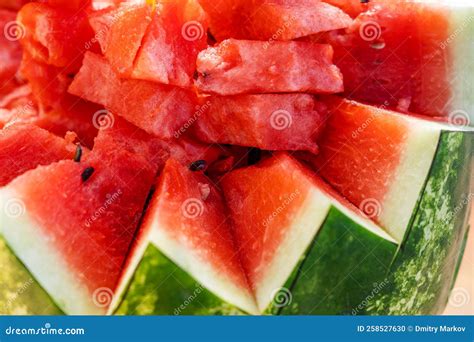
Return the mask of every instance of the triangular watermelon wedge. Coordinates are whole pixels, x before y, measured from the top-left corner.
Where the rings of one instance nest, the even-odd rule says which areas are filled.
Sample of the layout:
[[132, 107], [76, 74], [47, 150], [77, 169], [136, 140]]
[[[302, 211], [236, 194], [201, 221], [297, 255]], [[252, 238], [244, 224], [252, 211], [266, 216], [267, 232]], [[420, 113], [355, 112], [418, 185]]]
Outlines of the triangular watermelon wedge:
[[122, 282], [122, 287], [125, 288], [133, 275], [130, 285], [118, 310], [119, 314], [203, 314], [242, 313], [239, 309], [252, 314], [258, 313], [244, 272], [241, 265], [239, 253], [234, 244], [231, 228], [223, 198], [217, 187], [205, 176], [200, 172], [194, 172], [171, 158], [166, 164], [150, 205]]
[[152, 146], [153, 140], [145, 138], [147, 134], [136, 128], [136, 142], [131, 150], [117, 137], [117, 133], [111, 128], [100, 132], [93, 151], [80, 161], [63, 161], [27, 172], [0, 190], [0, 206], [6, 208], [14, 203], [20, 210], [14, 215], [3, 209], [1, 219], [1, 232], [8, 245], [31, 273], [34, 278], [49, 294], [57, 305], [67, 314], [98, 314], [105, 313], [113, 298], [124, 263], [144, 208], [147, 197], [155, 178], [160, 163]]

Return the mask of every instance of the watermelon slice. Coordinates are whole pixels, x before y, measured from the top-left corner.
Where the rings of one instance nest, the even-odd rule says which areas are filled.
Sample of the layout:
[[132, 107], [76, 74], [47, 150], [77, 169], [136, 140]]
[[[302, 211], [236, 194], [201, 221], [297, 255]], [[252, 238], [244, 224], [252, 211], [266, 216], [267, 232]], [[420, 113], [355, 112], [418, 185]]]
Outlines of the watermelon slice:
[[325, 106], [310, 95], [302, 94], [269, 94], [265, 95], [243, 95], [228, 97], [213, 96], [208, 98], [205, 106], [206, 110], [197, 120], [195, 126], [195, 134], [200, 140], [210, 143], [229, 144], [256, 147], [267, 150], [307, 150], [314, 153], [318, 151], [316, 140], [324, 124], [326, 110]]
[[[239, 313], [233, 305], [249, 313], [256, 313], [256, 307], [240, 262], [239, 255], [233, 241], [224, 202], [221, 194], [211, 181], [200, 172], [194, 172], [170, 158], [163, 171], [160, 182], [152, 200], [139, 237], [128, 275], [137, 267], [135, 275], [118, 312], [122, 314], [176, 314], [176, 309], [181, 314], [202, 314]], [[198, 295], [197, 301], [180, 309], [180, 306], [189, 297]]]
[[[105, 137], [108, 130], [102, 130], [93, 151], [79, 162], [64, 161], [27, 172], [0, 190], [0, 203], [4, 209], [1, 218], [1, 232], [8, 245], [42, 287], [46, 290], [60, 309], [69, 314], [100, 314], [106, 311], [112, 300], [125, 259], [143, 210], [148, 193], [154, 180], [157, 169], [152, 150], [134, 144], [134, 148], [140, 149], [140, 153], [131, 153], [117, 138], [109, 139]], [[8, 209], [13, 203], [19, 204], [20, 214], [12, 215]], [[62, 193], [58, 202], [54, 202], [52, 194]]]
[[290, 40], [322, 32], [344, 28], [350, 25], [351, 21], [350, 17], [342, 11], [324, 2], [317, 0], [306, 0], [302, 1], [288, 0], [260, 0], [256, 1], [238, 0], [215, 1], [211, 0], [199, 0], [205, 10], [210, 15], [211, 33], [220, 41], [228, 38], [258, 40]]
[[425, 1], [407, 2], [378, 1], [371, 5], [369, 11], [361, 14], [347, 31], [341, 34], [335, 33], [330, 35], [329, 41], [335, 48], [335, 63], [340, 67], [344, 77], [346, 94], [353, 99], [389, 106], [403, 112], [409, 111], [425, 115], [450, 117], [453, 122], [468, 123], [474, 110], [474, 105], [471, 95], [474, 91], [470, 75], [474, 69], [473, 64], [474, 48], [470, 40], [474, 30], [474, 8], [472, 4], [448, 1], [434, 2]]
[[24, 29], [16, 21], [16, 13], [6, 10], [0, 9], [0, 29], [3, 34], [0, 37], [0, 60], [2, 61], [0, 64], [0, 98], [11, 92], [15, 87], [19, 86], [15, 76], [20, 65], [22, 52], [21, 47], [18, 41], [24, 33]]
[[223, 95], [232, 95], [244, 93], [269, 93], [292, 92], [327, 93], [335, 93], [343, 91], [342, 77], [337, 67], [332, 64], [333, 51], [331, 46], [304, 42], [277, 42], [266, 46], [264, 42], [229, 39], [200, 53], [198, 57], [197, 68], [199, 75], [197, 86], [202, 92], [208, 92]]
[[27, 171], [35, 168], [39, 165], [48, 165], [54, 162], [67, 159], [73, 159], [76, 152], [76, 146], [70, 142], [60, 138], [52, 134], [47, 131], [30, 124], [15, 124], [0, 130], [0, 186], [4, 186], [17, 177]]
[[[221, 183], [235, 227], [235, 234], [238, 246], [241, 251], [243, 265], [246, 270], [260, 310], [280, 310], [285, 308], [295, 313], [306, 314], [333, 314], [363, 299], [365, 286], [372, 286], [373, 281], [381, 281], [397, 248], [395, 241], [385, 232], [359, 215], [324, 183], [287, 155], [282, 154], [251, 167], [234, 171], [224, 176]], [[354, 255], [358, 244], [364, 245], [365, 267], [359, 258], [351, 258], [355, 264], [349, 264], [344, 255]], [[359, 285], [360, 289], [351, 292], [350, 299], [346, 294], [349, 288], [354, 288], [357, 281], [362, 281]], [[341, 270], [341, 278], [335, 277], [334, 269]], [[297, 294], [296, 303], [291, 299], [294, 288]], [[344, 279], [343, 274], [347, 277], [349, 271], [352, 278]], [[301, 272], [310, 267], [311, 273]], [[307, 293], [299, 298], [300, 291]], [[304, 260], [306, 255], [312, 262]], [[322, 261], [318, 261], [317, 254]]]
[[115, 115], [121, 116], [147, 132], [163, 138], [171, 139], [192, 116], [196, 109], [197, 99], [194, 93], [180, 88], [168, 86], [146, 81], [126, 79], [120, 79], [103, 57], [89, 52], [85, 56], [82, 67], [69, 88], [69, 92], [82, 98], [103, 105]]

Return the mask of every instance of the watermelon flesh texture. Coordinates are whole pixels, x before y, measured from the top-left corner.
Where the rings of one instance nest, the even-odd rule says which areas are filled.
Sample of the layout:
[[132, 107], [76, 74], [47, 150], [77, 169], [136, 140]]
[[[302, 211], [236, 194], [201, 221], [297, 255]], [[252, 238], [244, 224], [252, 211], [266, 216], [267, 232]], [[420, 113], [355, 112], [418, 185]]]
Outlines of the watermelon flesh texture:
[[207, 47], [207, 19], [206, 15], [196, 0], [181, 0], [177, 1], [164, 1], [159, 3], [152, 21], [145, 36], [135, 62], [132, 77], [147, 80], [184, 87], [192, 87], [194, 74], [196, 67], [196, 61], [198, 53]]
[[318, 152], [316, 141], [323, 127], [326, 114], [325, 105], [321, 103], [312, 96], [304, 94], [269, 94], [265, 95], [243, 95], [228, 97], [222, 97], [216, 96], [207, 98], [206, 110], [197, 120], [194, 126], [196, 135], [200, 140], [210, 143], [229, 144], [254, 147], [266, 150], [306, 150], [314, 153]]
[[[10, 247], [26, 266], [35, 278], [46, 290], [65, 313], [72, 314], [95, 314], [104, 313], [112, 300], [124, 262], [132, 241], [149, 192], [155, 178], [157, 167], [150, 149], [136, 144], [134, 148], [141, 150], [139, 154], [132, 153], [120, 143], [118, 138], [108, 139], [100, 135], [107, 135], [107, 129], [99, 133], [98, 143], [91, 153], [79, 163], [72, 161], [64, 161], [44, 167], [40, 167], [19, 177], [0, 191], [3, 204], [13, 200], [20, 201], [24, 209], [22, 215], [18, 216], [7, 215], [3, 217], [2, 233]], [[91, 167], [95, 169], [87, 178], [84, 173], [86, 169]], [[60, 202], [54, 202], [53, 198], [58, 198]]]
[[[256, 306], [240, 261], [239, 254], [234, 243], [226, 208], [222, 195], [216, 186], [201, 172], [193, 172], [187, 167], [171, 158], [166, 164], [163, 171], [156, 191], [151, 202], [140, 233], [139, 243], [135, 250], [139, 251], [150, 242], [162, 253], [203, 286], [225, 301], [237, 306], [250, 313], [256, 313]], [[158, 300], [156, 307], [160, 305]]]
[[380, 108], [342, 99], [334, 98], [328, 102], [330, 112], [326, 130], [320, 140], [320, 153], [315, 159], [315, 168], [323, 178], [368, 216], [378, 222], [399, 241], [402, 241], [419, 197], [426, 181], [438, 144], [442, 126], [427, 120], [416, 119]]
[[18, 21], [24, 29], [24, 35], [21, 40], [23, 47], [32, 57], [40, 62], [52, 65], [58, 67], [63, 67], [72, 72], [79, 70], [86, 45], [93, 37], [93, 31], [88, 22], [87, 14], [83, 11], [73, 11], [62, 8], [55, 7], [48, 4], [36, 3], [31, 3], [22, 7], [18, 14]]
[[0, 136], [0, 168], [2, 171], [0, 174], [0, 186], [4, 186], [17, 177], [27, 171], [35, 168], [40, 165], [48, 165], [54, 162], [67, 159], [73, 159], [76, 151], [76, 146], [70, 142], [54, 135], [45, 130], [30, 124], [14, 124], [2, 130]]
[[340, 74], [339, 69], [332, 64], [333, 51], [331, 46], [304, 42], [278, 42], [268, 45], [264, 42], [229, 39], [216, 46], [203, 51], [198, 56], [197, 65], [198, 79], [196, 84], [199, 90], [205, 93], [210, 93], [222, 95], [233, 95], [245, 93], [279, 93], [283, 92], [336, 93], [343, 91], [342, 75]]
[[98, 55], [88, 52], [85, 56], [81, 70], [76, 76], [69, 88], [69, 92], [84, 99], [102, 105], [111, 111], [113, 115], [119, 115], [151, 134], [167, 139], [172, 138], [191, 117], [196, 110], [197, 100], [196, 96], [193, 92], [183, 89], [141, 80], [120, 79], [105, 59]]
[[402, 112], [412, 112], [425, 115], [448, 117], [456, 111], [463, 113], [466, 121], [473, 109], [470, 93], [473, 89], [472, 82], [468, 76], [473, 69], [472, 62], [474, 50], [468, 40], [474, 29], [474, 25], [470, 19], [474, 10], [471, 4], [459, 8], [456, 5], [407, 1], [401, 2], [378, 1], [369, 6], [370, 10], [359, 15], [346, 32], [329, 34], [328, 42], [333, 45], [335, 52], [335, 64], [339, 66], [344, 76], [346, 95], [354, 99], [387, 106]]
[[[324, 222], [333, 203], [337, 202], [340, 209], [354, 216], [358, 216], [349, 203], [347, 203], [319, 178], [315, 176], [307, 169], [286, 154], [279, 154], [254, 166], [233, 171], [224, 176], [220, 182], [232, 217], [237, 244], [242, 253], [242, 262], [256, 297], [260, 311], [265, 311], [270, 305], [275, 295], [287, 282], [292, 275], [299, 262]], [[387, 234], [367, 221], [365, 224], [387, 240], [394, 241]]]
[[2, 61], [0, 64], [0, 97], [4, 96], [10, 92], [20, 84], [16, 78], [16, 73], [21, 62], [22, 53], [20, 44], [18, 43], [17, 38], [21, 33], [21, 29], [15, 21], [16, 19], [16, 13], [8, 10], [0, 9], [0, 29], [3, 34], [0, 37], [0, 60]]
[[350, 17], [339, 9], [319, 0], [308, 0], [302, 1], [286, 0], [270, 1], [266, 0], [252, 1], [239, 0], [235, 1], [225, 1], [199, 0], [201, 4], [210, 17], [211, 31], [214, 37], [220, 41], [228, 38], [258, 40], [290, 40], [322, 32], [344, 28], [350, 25], [351, 21]]

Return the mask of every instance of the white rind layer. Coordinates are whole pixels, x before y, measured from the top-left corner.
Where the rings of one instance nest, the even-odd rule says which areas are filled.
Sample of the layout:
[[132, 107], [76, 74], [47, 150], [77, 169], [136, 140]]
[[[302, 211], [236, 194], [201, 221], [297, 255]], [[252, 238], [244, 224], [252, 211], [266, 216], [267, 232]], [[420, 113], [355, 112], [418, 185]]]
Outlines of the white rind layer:
[[440, 126], [428, 124], [427, 122], [421, 121], [417, 122], [410, 120], [409, 126], [410, 126], [399, 165], [395, 173], [395, 176], [380, 208], [379, 221], [389, 234], [395, 238], [398, 242], [402, 242], [419, 198], [422, 192], [432, 164], [438, 145], [441, 133]]
[[[74, 315], [98, 315], [104, 313], [104, 309], [94, 304], [93, 296], [83, 284], [74, 276], [75, 272], [69, 268], [62, 256], [53, 245], [53, 241], [44, 234], [42, 229], [30, 215], [21, 198], [11, 187], [4, 187], [0, 191], [0, 232], [9, 246], [26, 267], [35, 279], [46, 291], [61, 310], [67, 314]], [[16, 203], [21, 209], [13, 215], [9, 211], [8, 207], [12, 203]]]
[[236, 285], [232, 280], [220, 273], [208, 263], [202, 260], [200, 256], [191, 249], [172, 238], [166, 233], [166, 229], [161, 229], [165, 226], [160, 220], [159, 211], [156, 211], [149, 219], [152, 225], [150, 232], [150, 240], [161, 252], [205, 287], [223, 300], [240, 308], [250, 314], [259, 314], [252, 294], [247, 290]]

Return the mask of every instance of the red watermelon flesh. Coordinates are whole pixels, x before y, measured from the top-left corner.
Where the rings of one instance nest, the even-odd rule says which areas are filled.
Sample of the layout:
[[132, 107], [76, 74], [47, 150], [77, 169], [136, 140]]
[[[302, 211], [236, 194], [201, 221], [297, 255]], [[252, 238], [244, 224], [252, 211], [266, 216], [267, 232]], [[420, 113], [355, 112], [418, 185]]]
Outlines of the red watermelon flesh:
[[109, 10], [101, 11], [91, 15], [89, 21], [95, 32], [95, 37], [99, 42], [103, 53], [114, 70], [123, 75], [129, 75], [133, 68], [134, 62], [146, 31], [151, 21], [152, 15], [152, 11], [151, 6], [144, 4], [129, 4], [125, 3], [120, 6]]
[[207, 18], [197, 0], [177, 0], [173, 1], [163, 1], [158, 3], [156, 11], [143, 42], [135, 63], [135, 67], [132, 74], [134, 78], [147, 80], [184, 87], [191, 87], [193, 83], [193, 77], [196, 66], [196, 59], [199, 52], [207, 47]]
[[325, 105], [317, 101], [313, 96], [304, 94], [267, 94], [263, 95], [241, 95], [229, 97], [209, 97], [207, 104], [207, 109], [198, 119], [193, 127], [196, 135], [200, 140], [210, 143], [229, 144], [261, 148], [267, 150], [307, 150], [314, 153], [318, 151], [316, 140], [324, 125], [326, 110]]
[[0, 39], [0, 98], [8, 93], [18, 86], [19, 82], [16, 78], [16, 74], [21, 62], [22, 51], [18, 39], [24, 31], [22, 29], [16, 21], [16, 13], [11, 11], [0, 9], [0, 31], [1, 29]]
[[360, 13], [365, 12], [368, 10], [370, 5], [376, 1], [372, 0], [364, 2], [360, 0], [325, 0], [325, 2], [334, 6], [341, 8], [341, 9], [352, 17], [357, 17]]
[[6, 94], [0, 101], [0, 127], [3, 127], [7, 124], [13, 122], [34, 122], [38, 117], [38, 111], [37, 106], [31, 91], [31, 87], [27, 84], [13, 89], [10, 93]]
[[[117, 139], [107, 139], [109, 130], [102, 130], [93, 151], [79, 163], [72, 161], [64, 161], [28, 172], [11, 183], [8, 187], [24, 203], [28, 215], [41, 230], [40, 234], [49, 242], [45, 244], [61, 256], [61, 264], [65, 263], [66, 270], [58, 270], [58, 274], [62, 275], [64, 271], [75, 279], [66, 292], [66, 298], [55, 298], [67, 313], [78, 313], [75, 308], [82, 305], [80, 313], [100, 313], [106, 310], [106, 305], [98, 305], [94, 300], [98, 290], [106, 289], [110, 294], [114, 291], [144, 207], [147, 196], [154, 181], [157, 170], [152, 158], [151, 149], [142, 148], [139, 155], [123, 148], [123, 144], [117, 143]], [[47, 290], [56, 286], [67, 286], [67, 279], [37, 279]], [[79, 286], [84, 286], [89, 294], [74, 292]], [[38, 265], [27, 265], [34, 274]], [[85, 169], [94, 168], [85, 178]], [[49, 260], [52, 264], [56, 264], [57, 260]], [[58, 198], [57, 203], [51, 198]], [[51, 293], [53, 297], [59, 294]], [[60, 193], [61, 197], [54, 196]]]
[[344, 76], [346, 95], [351, 98], [376, 104], [383, 104], [404, 112], [408, 111], [431, 116], [444, 116], [449, 114], [449, 105], [452, 94], [449, 71], [453, 60], [450, 49], [443, 49], [442, 44], [449, 40], [450, 30], [447, 10], [442, 7], [410, 2], [380, 2], [371, 6], [371, 10], [360, 15], [346, 33], [329, 35], [329, 41], [335, 48], [335, 62], [340, 68]]
[[244, 93], [270, 93], [293, 92], [326, 93], [335, 93], [343, 91], [342, 75], [337, 67], [332, 64], [333, 51], [330, 45], [326, 45], [303, 42], [278, 42], [268, 45], [264, 42], [228, 39], [217, 46], [203, 51], [198, 55], [197, 68], [199, 75], [197, 87], [203, 92], [225, 95], [234, 95]]
[[90, 53], [86, 53], [82, 68], [76, 76], [69, 89], [71, 93], [89, 101], [101, 104], [111, 111], [115, 115], [119, 115], [151, 134], [164, 138], [172, 138], [194, 113], [197, 100], [195, 93], [183, 89], [141, 80], [120, 79], [103, 57]]
[[[243, 296], [247, 302], [252, 301], [246, 277], [241, 265], [238, 252], [234, 244], [227, 212], [222, 195], [215, 185], [201, 172], [193, 172], [172, 158], [166, 164], [144, 222], [144, 230], [151, 231], [153, 241], [163, 253], [176, 262], [198, 280], [207, 279], [203, 285], [217, 291], [220, 296], [238, 298]], [[241, 307], [248, 308], [248, 303]]]
[[59, 67], [63, 67], [69, 71], [75, 71], [79, 69], [86, 45], [93, 37], [93, 31], [89, 24], [86, 12], [82, 11], [68, 10], [41, 3], [30, 3], [21, 8], [18, 14], [18, 20], [25, 30], [24, 36], [21, 40], [24, 49], [37, 61]]
[[27, 171], [35, 168], [40, 165], [48, 165], [54, 162], [67, 159], [73, 159], [76, 149], [75, 145], [42, 129], [31, 124], [14, 124], [3, 129], [0, 133], [0, 186], [4, 186], [17, 177]]
[[0, 8], [12, 10], [18, 10], [25, 4], [31, 1], [29, 0], [0, 0]]
[[322, 32], [344, 28], [350, 25], [351, 18], [339, 9], [319, 0], [306, 0], [302, 1], [292, 0], [253, 0], [225, 1], [199, 0], [203, 7], [210, 16], [211, 32], [219, 41], [229, 38], [256, 40], [289, 40]]

